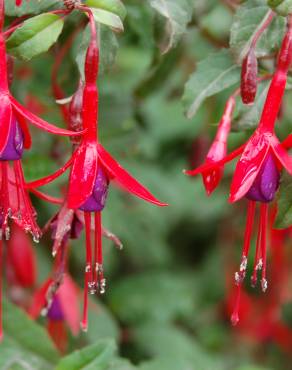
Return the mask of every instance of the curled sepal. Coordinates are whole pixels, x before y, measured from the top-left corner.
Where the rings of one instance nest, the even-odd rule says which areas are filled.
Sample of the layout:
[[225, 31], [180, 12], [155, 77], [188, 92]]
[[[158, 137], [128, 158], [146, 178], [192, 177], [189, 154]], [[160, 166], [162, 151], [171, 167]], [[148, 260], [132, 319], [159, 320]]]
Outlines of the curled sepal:
[[167, 206], [168, 204], [161, 202], [157, 199], [141, 184], [134, 178], [124, 169], [121, 166], [99, 143], [97, 147], [99, 158], [102, 164], [108, 172], [110, 177], [115, 181], [124, 189], [128, 192], [138, 197], [156, 205], [161, 206]]
[[251, 48], [248, 53], [244, 59], [242, 64], [241, 77], [241, 97], [243, 103], [248, 105], [253, 104], [256, 96], [257, 90], [257, 82], [258, 64], [254, 48]]
[[93, 190], [94, 184], [96, 178], [98, 157], [97, 148], [96, 143], [91, 141], [85, 141], [78, 149], [76, 153], [71, 172], [70, 176], [68, 194], [68, 208], [76, 209], [80, 207], [91, 195]]
[[10, 101], [11, 101], [13, 107], [18, 114], [21, 115], [30, 122], [30, 123], [43, 130], [53, 134], [65, 136], [78, 136], [84, 133], [84, 131], [82, 132], [74, 132], [64, 129], [59, 128], [49, 123], [35, 115], [29, 111], [12, 97], [10, 97]]
[[231, 161], [242, 153], [245, 147], [245, 144], [244, 144], [232, 152], [227, 155], [227, 156], [220, 160], [215, 162], [213, 161], [206, 162], [201, 165], [198, 167], [192, 170], [183, 170], [184, 174], [191, 176], [195, 176], [199, 174], [201, 174], [208, 171], [212, 171], [214, 169], [218, 167], [220, 168], [223, 165]]
[[290, 157], [288, 153], [287, 153], [283, 144], [282, 145], [274, 135], [273, 138], [271, 140], [272, 145], [272, 149], [275, 155], [281, 164], [286, 170], [291, 176], [292, 174], [292, 157]]
[[270, 145], [269, 140], [269, 136], [256, 132], [249, 140], [236, 167], [231, 186], [230, 197], [230, 202], [234, 202], [242, 198], [249, 190], [253, 184], [269, 151]]

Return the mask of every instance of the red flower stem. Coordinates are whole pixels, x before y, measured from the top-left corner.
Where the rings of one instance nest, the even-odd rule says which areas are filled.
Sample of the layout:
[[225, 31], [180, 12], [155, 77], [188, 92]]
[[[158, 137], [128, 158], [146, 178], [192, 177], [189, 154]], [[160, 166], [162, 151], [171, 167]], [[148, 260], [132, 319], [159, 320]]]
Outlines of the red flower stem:
[[267, 258], [266, 249], [266, 237], [268, 218], [268, 205], [266, 204], [262, 204], [261, 207], [260, 211], [261, 227], [262, 228], [261, 233], [261, 251], [263, 264], [262, 271], [262, 278], [261, 282], [263, 291], [266, 291], [267, 287], [266, 274], [266, 256]]
[[4, 31], [3, 30], [5, 18], [5, 0], [0, 0], [0, 32]]
[[259, 125], [259, 129], [265, 132], [269, 132], [273, 133], [276, 120], [281, 107], [282, 100], [285, 90], [287, 79], [288, 71], [292, 61], [292, 24], [290, 16], [289, 18], [288, 25], [288, 29], [284, 37], [280, 51], [277, 66], [277, 68], [268, 91], [267, 97], [265, 103]]
[[7, 70], [6, 53], [6, 49], [4, 37], [2, 31], [3, 31], [5, 16], [5, 7], [4, 0], [0, 0], [0, 69], [1, 73], [0, 86], [0, 93], [8, 93], [8, 83]]
[[275, 15], [275, 14], [271, 9], [267, 14], [265, 19], [263, 23], [259, 29], [258, 29], [251, 42], [250, 50], [251, 48], [255, 48], [258, 40], [262, 34], [268, 27], [272, 21]]
[[3, 287], [2, 288], [3, 281], [2, 283], [3, 275], [3, 242], [1, 237], [0, 240], [0, 342], [3, 338], [3, 328], [2, 307], [2, 303]]
[[87, 131], [84, 137], [87, 139], [95, 141], [98, 140], [98, 97], [97, 82], [99, 66], [99, 51], [97, 43], [97, 33], [95, 21], [92, 13], [90, 9], [83, 6], [82, 5], [79, 9], [87, 12], [89, 17], [89, 21], [91, 33], [91, 37], [89, 45], [86, 54], [84, 71], [85, 73], [85, 83], [83, 97], [83, 108], [82, 112], [83, 124], [83, 128], [88, 130]]

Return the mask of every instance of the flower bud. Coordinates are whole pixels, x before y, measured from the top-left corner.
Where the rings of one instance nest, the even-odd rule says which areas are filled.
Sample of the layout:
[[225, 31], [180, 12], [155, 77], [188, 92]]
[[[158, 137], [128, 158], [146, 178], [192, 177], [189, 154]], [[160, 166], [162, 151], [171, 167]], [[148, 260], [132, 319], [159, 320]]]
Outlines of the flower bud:
[[257, 90], [257, 78], [258, 66], [257, 59], [255, 53], [255, 51], [252, 47], [244, 59], [242, 64], [241, 77], [241, 97], [243, 103], [248, 105], [253, 104], [256, 96]]

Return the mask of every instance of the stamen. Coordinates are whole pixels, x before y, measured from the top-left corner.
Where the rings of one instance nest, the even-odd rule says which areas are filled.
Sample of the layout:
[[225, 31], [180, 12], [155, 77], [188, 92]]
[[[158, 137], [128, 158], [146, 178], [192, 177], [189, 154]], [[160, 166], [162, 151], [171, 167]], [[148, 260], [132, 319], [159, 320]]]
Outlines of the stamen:
[[92, 267], [91, 269], [92, 261], [92, 257], [91, 234], [91, 212], [84, 212], [85, 223], [86, 241], [86, 258], [85, 277], [84, 298], [83, 315], [83, 319], [81, 323], [81, 329], [86, 332], [88, 328], [88, 293], [96, 292], [96, 288], [93, 284]]
[[261, 217], [260, 220], [258, 230], [256, 245], [256, 249], [254, 262], [253, 273], [251, 279], [251, 285], [254, 289], [256, 287], [257, 283], [257, 272], [261, 270], [263, 265], [263, 261], [261, 255], [261, 235], [262, 231], [261, 222]]
[[262, 231], [261, 232], [261, 245], [262, 260], [263, 262], [262, 267], [261, 288], [264, 293], [267, 289], [268, 285], [266, 277], [266, 235], [268, 219], [268, 206], [267, 204], [263, 204], [262, 203], [260, 212], [261, 224]]
[[102, 240], [101, 214], [100, 210], [99, 212], [95, 212], [95, 240], [94, 261], [95, 269], [94, 274], [94, 278], [96, 283], [96, 287], [97, 287], [100, 294], [104, 294], [105, 292], [106, 281], [104, 277], [103, 262]]
[[242, 284], [246, 274], [247, 265], [248, 261], [248, 256], [250, 248], [250, 244], [254, 220], [255, 210], [255, 205], [256, 205], [254, 201], [248, 201], [248, 206], [246, 224], [244, 239], [244, 245], [241, 260], [240, 268], [239, 272], [235, 272], [235, 281], [237, 285]]

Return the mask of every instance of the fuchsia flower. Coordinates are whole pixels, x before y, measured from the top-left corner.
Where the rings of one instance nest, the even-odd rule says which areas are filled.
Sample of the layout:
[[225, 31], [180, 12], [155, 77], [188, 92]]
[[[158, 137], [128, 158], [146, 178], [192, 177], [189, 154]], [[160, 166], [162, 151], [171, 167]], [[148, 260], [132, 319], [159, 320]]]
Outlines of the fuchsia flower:
[[262, 274], [261, 283], [263, 292], [267, 289], [266, 270], [266, 233], [268, 214], [268, 203], [273, 201], [279, 185], [280, 172], [283, 166], [292, 175], [292, 159], [284, 149], [292, 145], [290, 136], [282, 145], [275, 134], [274, 129], [276, 120], [281, 106], [282, 100], [285, 90], [288, 72], [292, 59], [292, 28], [291, 19], [289, 19], [287, 32], [283, 40], [278, 59], [276, 71], [271, 82], [258, 127], [247, 143], [242, 146], [222, 159], [214, 163], [206, 163], [194, 170], [185, 172], [191, 176], [213, 171], [218, 171], [223, 165], [241, 154], [234, 173], [230, 193], [230, 202], [235, 202], [246, 196], [249, 202], [245, 236], [240, 271], [235, 274], [235, 278], [238, 289], [237, 296], [237, 301], [234, 312], [232, 316], [232, 321], [235, 325], [239, 319], [238, 315], [241, 285], [245, 277], [255, 212], [255, 202], [260, 202], [261, 206], [258, 236], [256, 246], [256, 251], [254, 268], [254, 272], [252, 278], [252, 285], [256, 283], [257, 271], [262, 270]]
[[[68, 194], [67, 198], [68, 208], [84, 211], [86, 235], [86, 256], [84, 302], [84, 310], [82, 324], [83, 330], [87, 330], [87, 316], [88, 292], [92, 294], [97, 292], [104, 293], [105, 289], [105, 282], [103, 268], [101, 213], [105, 205], [109, 183], [113, 180], [121, 187], [128, 192], [158, 206], [167, 206], [157, 199], [141, 184], [128, 173], [101, 145], [98, 140], [97, 120], [98, 114], [98, 92], [96, 84], [98, 75], [99, 53], [96, 38], [96, 28], [94, 19], [90, 9], [80, 5], [78, 8], [88, 13], [91, 30], [91, 38], [85, 61], [85, 84], [79, 88], [83, 90], [82, 107], [82, 125], [86, 131], [79, 146], [65, 166], [60, 169], [50, 176], [33, 182], [27, 185], [31, 188], [42, 186], [52, 181], [59, 176], [71, 166]], [[94, 212], [95, 240], [93, 249], [91, 241], [91, 229], [92, 223], [91, 212]]]

